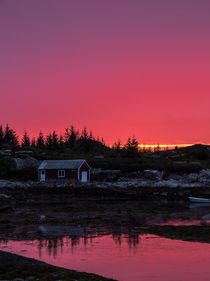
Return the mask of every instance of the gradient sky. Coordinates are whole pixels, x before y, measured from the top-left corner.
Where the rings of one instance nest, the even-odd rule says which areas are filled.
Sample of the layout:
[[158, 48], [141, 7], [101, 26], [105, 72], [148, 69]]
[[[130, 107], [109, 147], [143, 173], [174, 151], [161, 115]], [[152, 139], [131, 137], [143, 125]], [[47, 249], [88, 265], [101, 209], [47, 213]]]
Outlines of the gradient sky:
[[108, 143], [115, 141], [118, 137], [125, 141], [128, 135], [135, 135], [141, 143], [166, 143], [170, 144], [189, 143], [210, 143], [210, 0], [62, 0], [0, 0], [0, 121], [4, 126], [7, 122], [21, 135], [25, 127], [32, 134], [37, 134], [41, 128], [45, 132], [55, 129], [61, 133], [66, 126], [73, 124], [80, 129], [86, 126], [93, 129], [94, 135], [103, 136]]

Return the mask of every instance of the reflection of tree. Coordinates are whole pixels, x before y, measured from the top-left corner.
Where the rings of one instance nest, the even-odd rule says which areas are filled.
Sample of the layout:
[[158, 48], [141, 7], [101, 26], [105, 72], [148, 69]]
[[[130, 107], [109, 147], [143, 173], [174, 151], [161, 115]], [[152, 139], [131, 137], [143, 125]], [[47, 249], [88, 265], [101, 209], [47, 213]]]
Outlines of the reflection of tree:
[[131, 249], [133, 248], [134, 250], [139, 243], [139, 234], [135, 233], [129, 233], [126, 237], [126, 239], [130, 249]]
[[121, 246], [122, 240], [122, 234], [112, 234], [112, 239], [113, 237], [114, 242], [120, 246]]
[[5, 245], [6, 243], [6, 246], [9, 240], [7, 239], [0, 239], [0, 245], [1, 247], [3, 243]]
[[44, 238], [40, 238], [38, 241], [38, 245], [39, 257], [43, 256], [42, 255], [42, 250], [45, 249], [49, 255], [49, 256], [53, 256], [55, 259], [59, 250], [62, 255], [64, 244], [68, 249], [68, 247], [74, 250], [74, 248], [82, 243], [85, 247], [89, 244], [92, 244], [94, 235], [87, 235], [89, 236], [79, 237], [81, 236], [66, 237], [62, 237]]
[[53, 255], [54, 258], [56, 258], [58, 249], [60, 249], [61, 254], [62, 253], [64, 244], [64, 238], [60, 237], [54, 237], [56, 238], [46, 239], [39, 239], [38, 241], [38, 245], [39, 255], [41, 258], [42, 254], [42, 248], [46, 248], [49, 255], [49, 256]]
[[119, 234], [113, 234], [112, 237], [115, 243], [119, 245], [120, 247], [122, 243], [124, 239], [125, 239], [128, 244], [130, 249], [135, 248], [136, 248], [136, 247], [139, 243], [139, 236], [140, 238], [139, 234], [130, 232], [128, 234], [124, 235], [117, 233]]
[[[34, 240], [34, 242], [36, 242], [40, 258], [42, 257], [43, 249], [49, 256], [53, 256], [53, 259], [57, 257], [59, 253], [62, 255], [64, 247], [66, 248], [70, 248], [73, 252], [75, 248], [81, 244], [86, 248], [87, 245], [92, 245], [94, 241], [94, 239], [99, 238], [99, 233], [96, 233], [83, 236], [63, 237], [41, 238], [38, 240]], [[123, 242], [128, 243], [129, 249], [135, 249], [136, 247], [139, 243], [140, 238], [139, 234], [128, 232], [128, 234], [113, 233], [111, 237], [116, 244], [117, 244], [120, 248]], [[7, 243], [11, 241], [6, 239], [1, 239], [0, 242], [0, 246], [7, 245]], [[103, 232], [103, 236], [107, 236], [104, 234]]]

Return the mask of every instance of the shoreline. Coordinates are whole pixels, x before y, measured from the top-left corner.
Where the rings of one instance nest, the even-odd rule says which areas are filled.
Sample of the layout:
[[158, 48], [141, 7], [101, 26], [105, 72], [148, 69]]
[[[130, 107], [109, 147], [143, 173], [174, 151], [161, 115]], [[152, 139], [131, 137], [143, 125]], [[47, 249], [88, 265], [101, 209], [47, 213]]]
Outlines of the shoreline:
[[89, 273], [74, 271], [76, 270], [70, 270], [63, 268], [51, 265], [37, 260], [25, 257], [0, 250], [0, 280], [14, 280], [16, 277], [19, 281], [22, 280], [29, 280], [33, 281], [38, 280], [42, 281], [47, 280], [52, 281], [56, 280], [71, 281], [76, 281], [74, 280], [83, 281], [118, 281], [116, 280]]

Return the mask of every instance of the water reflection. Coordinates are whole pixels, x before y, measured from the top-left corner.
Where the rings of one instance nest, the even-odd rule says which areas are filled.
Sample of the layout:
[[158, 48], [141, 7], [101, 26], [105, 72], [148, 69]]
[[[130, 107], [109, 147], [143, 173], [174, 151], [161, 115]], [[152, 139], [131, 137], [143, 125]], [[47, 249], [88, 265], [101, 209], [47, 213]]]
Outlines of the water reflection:
[[[39, 254], [39, 258], [42, 258], [43, 250], [45, 255], [46, 253], [51, 257], [55, 258], [59, 255], [62, 255], [64, 246], [66, 248], [70, 248], [72, 252], [73, 252], [75, 248], [79, 246], [84, 246], [84, 250], [88, 245], [93, 245], [94, 238], [96, 237], [95, 233], [94, 235], [91, 235], [83, 237], [64, 237], [42, 238], [38, 239], [30, 242], [24, 241], [25, 245], [29, 246], [32, 245], [36, 245]], [[110, 235], [114, 242], [119, 247], [121, 247], [123, 239], [127, 244], [129, 249], [131, 250], [135, 250], [140, 241], [140, 235], [136, 233], [131, 233], [129, 234], [114, 234]], [[3, 249], [8, 249], [8, 245], [12, 242], [15, 243], [15, 241], [7, 240], [3, 239], [5, 240], [0, 240], [0, 248]]]
[[[37, 246], [39, 250], [39, 257], [43, 256], [42, 255], [42, 251], [45, 250], [45, 252], [47, 252], [49, 256], [53, 256], [55, 258], [57, 257], [58, 253], [61, 254], [63, 253], [63, 248], [64, 246], [70, 248], [71, 248], [72, 253], [76, 247], [81, 245], [85, 248], [89, 245], [93, 245], [93, 239], [97, 236], [93, 235], [88, 235], [90, 236], [82, 237], [61, 237], [49, 239], [41, 239], [37, 240]], [[135, 249], [139, 243], [140, 239], [140, 235], [135, 233], [131, 233], [129, 234], [114, 234], [110, 235], [115, 243], [117, 245], [120, 247], [123, 239], [125, 240], [130, 250], [135, 250]]]
[[139, 235], [131, 233], [132, 234], [116, 234], [98, 237], [94, 236], [75, 238], [66, 237], [62, 238], [42, 239], [31, 241], [1, 241], [0, 245], [0, 249], [40, 260], [54, 265], [76, 270], [90, 272], [123, 281], [155, 281], [175, 281], [179, 280], [190, 281], [195, 281], [200, 280], [205, 281], [209, 281], [210, 271], [209, 265], [210, 253], [210, 245], [205, 243], [187, 242], [163, 238], [153, 235], [147, 235], [143, 234]]

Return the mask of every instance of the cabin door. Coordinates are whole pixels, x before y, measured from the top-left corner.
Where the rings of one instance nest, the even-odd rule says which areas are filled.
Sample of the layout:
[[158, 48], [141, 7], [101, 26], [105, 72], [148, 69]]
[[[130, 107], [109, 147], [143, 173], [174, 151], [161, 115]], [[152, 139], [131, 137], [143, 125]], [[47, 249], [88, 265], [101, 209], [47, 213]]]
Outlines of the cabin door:
[[82, 171], [82, 175], [81, 173], [82, 176], [81, 181], [83, 182], [87, 182], [87, 171]]
[[46, 177], [46, 175], [45, 170], [41, 170], [41, 174], [40, 181], [45, 181]]

